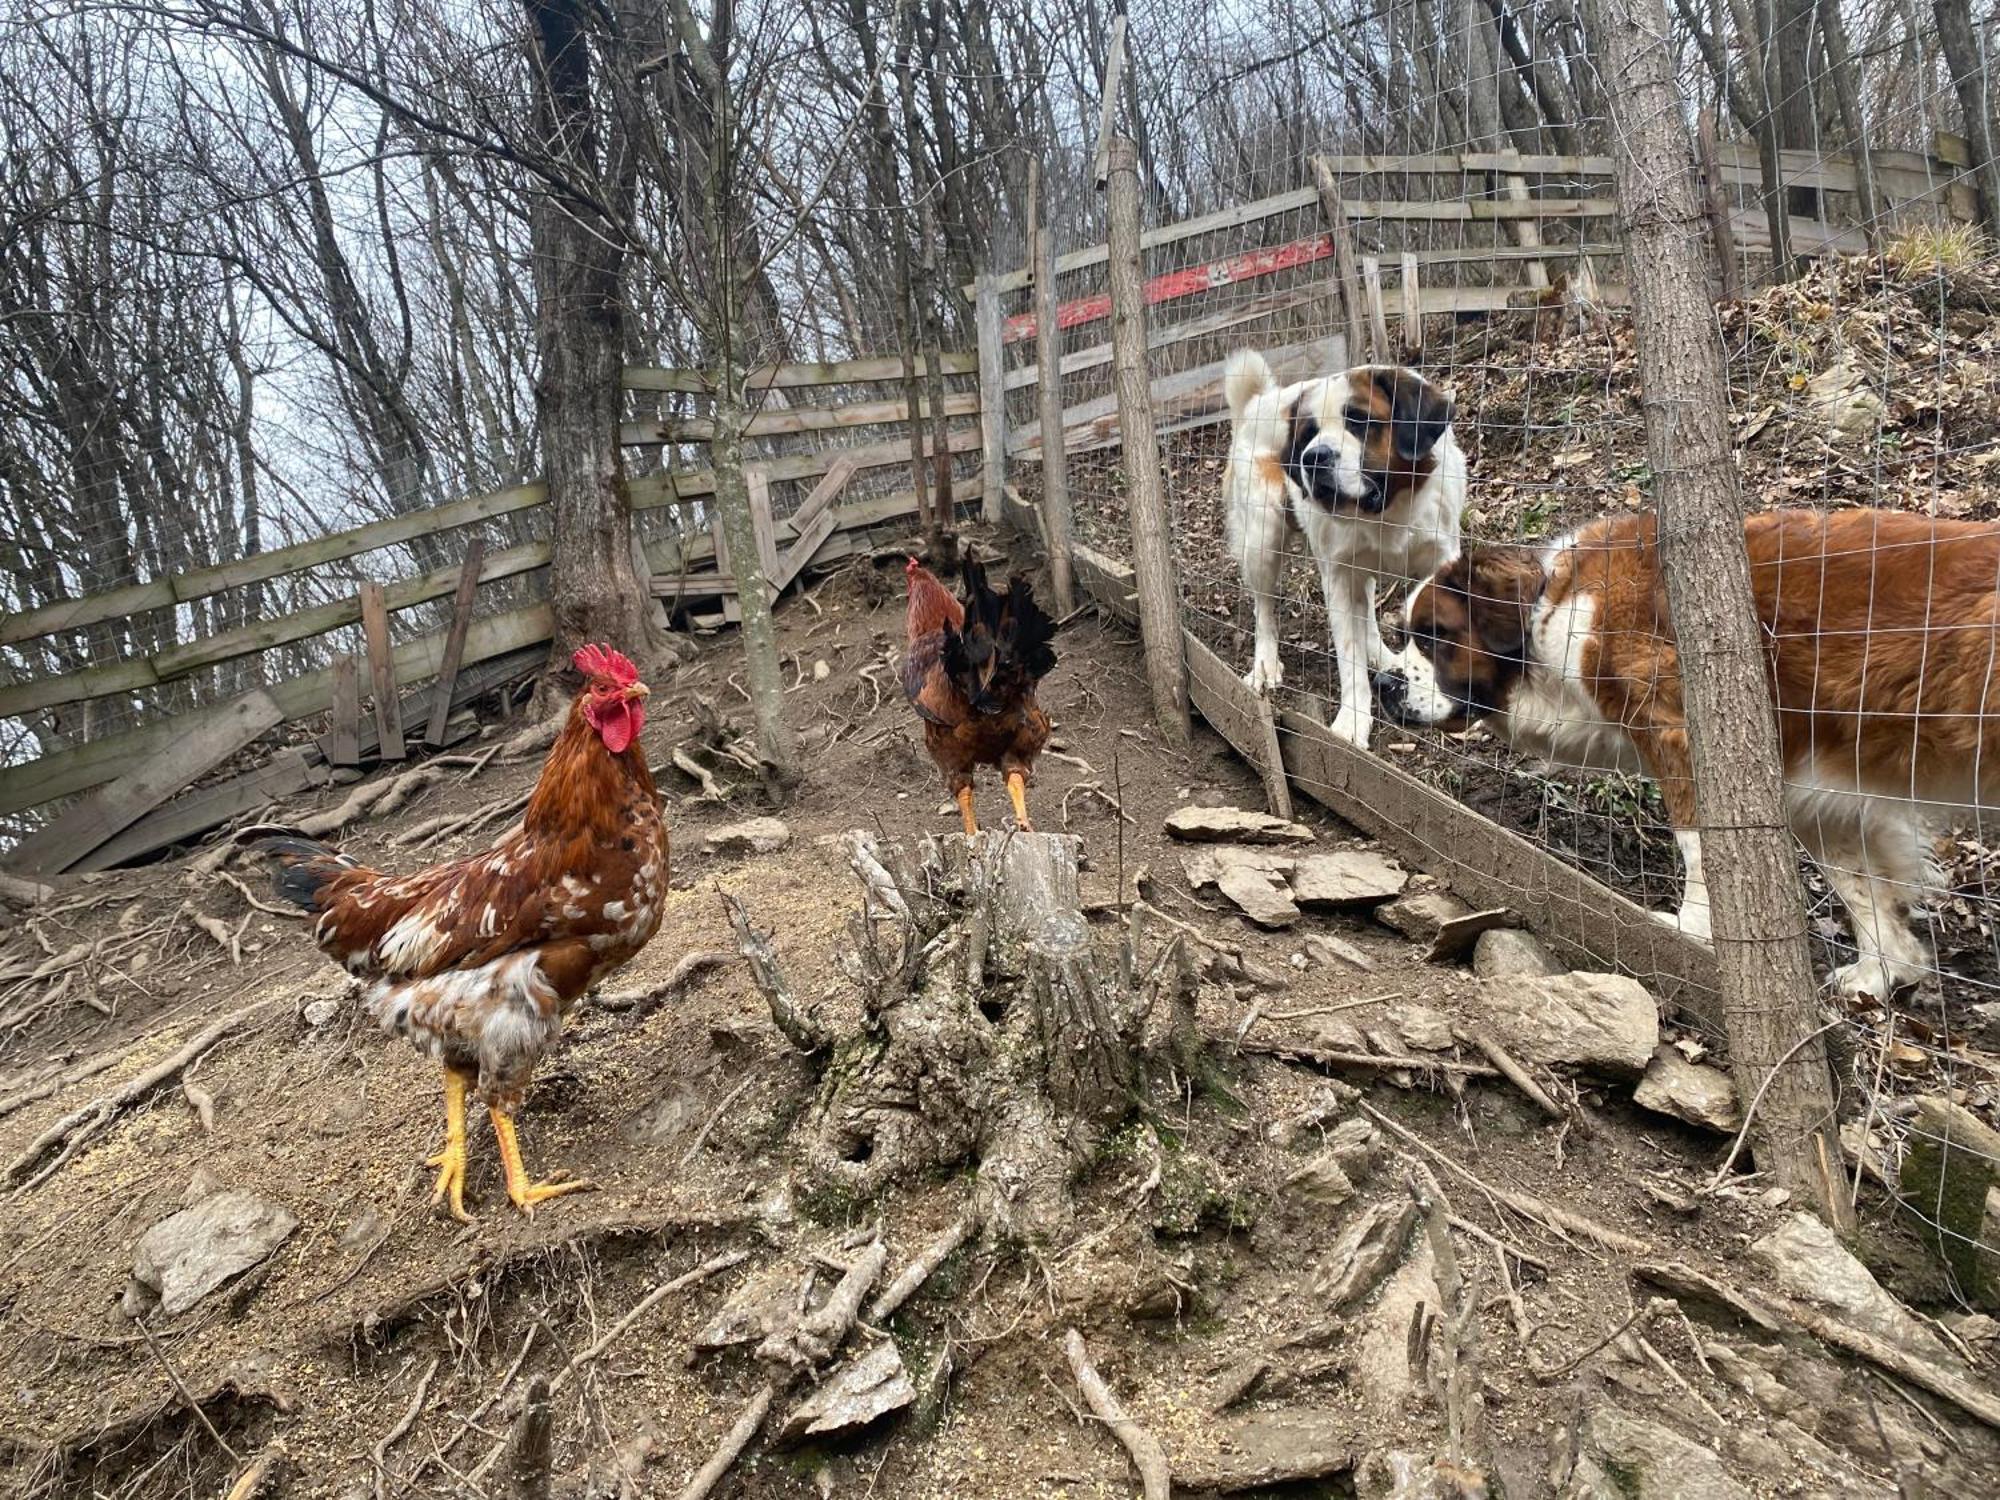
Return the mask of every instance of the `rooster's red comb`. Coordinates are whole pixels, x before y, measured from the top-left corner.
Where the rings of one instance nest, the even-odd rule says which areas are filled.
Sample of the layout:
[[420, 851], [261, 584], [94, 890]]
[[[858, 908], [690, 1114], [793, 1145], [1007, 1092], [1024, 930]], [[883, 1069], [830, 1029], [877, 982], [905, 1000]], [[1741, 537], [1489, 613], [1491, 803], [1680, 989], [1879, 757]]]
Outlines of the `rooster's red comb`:
[[577, 650], [573, 656], [573, 665], [587, 678], [608, 678], [622, 687], [637, 681], [638, 673], [632, 662], [619, 651], [604, 645], [590, 644]]
[[907, 557], [906, 566], [906, 576], [913, 578], [923, 568], [917, 556], [912, 555]]

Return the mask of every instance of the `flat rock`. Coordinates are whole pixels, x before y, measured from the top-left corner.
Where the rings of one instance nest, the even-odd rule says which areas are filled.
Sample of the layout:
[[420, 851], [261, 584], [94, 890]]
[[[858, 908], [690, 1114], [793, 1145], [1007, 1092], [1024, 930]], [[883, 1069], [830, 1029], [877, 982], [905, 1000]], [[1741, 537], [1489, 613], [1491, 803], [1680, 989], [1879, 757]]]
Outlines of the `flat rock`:
[[1718, 1454], [1666, 1427], [1606, 1404], [1595, 1407], [1579, 1427], [1576, 1460], [1568, 1483], [1560, 1490], [1563, 1500], [1751, 1500], [1751, 1492], [1731, 1477]]
[[1690, 1062], [1671, 1046], [1662, 1046], [1656, 1051], [1634, 1093], [1635, 1102], [1646, 1109], [1725, 1134], [1733, 1134], [1742, 1127], [1742, 1110], [1732, 1078], [1720, 1069]]
[[1442, 922], [1433, 938], [1426, 956], [1429, 962], [1441, 964], [1457, 963], [1465, 958], [1474, 947], [1478, 938], [1486, 932], [1510, 926], [1518, 922], [1518, 918], [1509, 908], [1499, 907], [1469, 912]]
[[174, 1316], [189, 1309], [222, 1284], [263, 1261], [296, 1230], [297, 1219], [285, 1206], [245, 1189], [228, 1189], [214, 1194], [159, 1221], [141, 1237], [135, 1251], [132, 1278], [123, 1298], [124, 1311], [134, 1318], [144, 1315], [156, 1305], [163, 1315]]
[[1347, 1475], [1357, 1460], [1354, 1417], [1345, 1411], [1300, 1408], [1252, 1414], [1215, 1423], [1194, 1452], [1182, 1447], [1169, 1454], [1174, 1490], [1225, 1494], [1286, 1484], [1300, 1484]]
[[1376, 961], [1363, 950], [1348, 940], [1329, 934], [1313, 934], [1304, 936], [1304, 946], [1311, 959], [1323, 964], [1339, 963], [1363, 972], [1374, 972], [1377, 967]]
[[776, 1434], [781, 1444], [797, 1443], [805, 1438], [852, 1432], [889, 1413], [909, 1406], [916, 1396], [895, 1341], [885, 1339], [866, 1353], [842, 1365], [793, 1411]]
[[1658, 1006], [1645, 987], [1624, 976], [1586, 972], [1547, 976], [1523, 975], [1484, 982], [1482, 1001], [1485, 1022], [1504, 1046], [1525, 1062], [1579, 1067], [1617, 1077], [1638, 1078], [1652, 1061], [1659, 1044]]
[[1482, 978], [1501, 978], [1519, 975], [1554, 975], [1567, 972], [1567, 968], [1534, 934], [1518, 928], [1502, 927], [1480, 933], [1473, 948], [1472, 967], [1474, 974]]
[[709, 830], [703, 837], [703, 848], [706, 853], [738, 855], [771, 853], [785, 848], [791, 841], [791, 830], [782, 820], [772, 817], [756, 817]]
[[1866, 1266], [1843, 1246], [1831, 1230], [1810, 1213], [1794, 1212], [1769, 1234], [1751, 1244], [1749, 1253], [1772, 1272], [1781, 1287], [1791, 1295], [1829, 1310], [1852, 1325], [1887, 1340], [1924, 1359], [1954, 1363], [1942, 1340], [1882, 1287]]
[[758, 1342], [796, 1323], [801, 1283], [800, 1272], [782, 1264], [750, 1279], [732, 1293], [708, 1324], [693, 1338], [696, 1349], [710, 1350]]
[[1352, 1180], [1360, 1181], [1372, 1171], [1382, 1138], [1374, 1123], [1365, 1117], [1357, 1116], [1340, 1122], [1326, 1137], [1326, 1148]]
[[1400, 895], [1409, 881], [1408, 873], [1394, 861], [1381, 854], [1365, 850], [1343, 850], [1299, 857], [1290, 875], [1293, 897], [1301, 906], [1311, 909], [1345, 910], [1375, 907]]
[[1420, 1005], [1396, 1007], [1391, 1013], [1392, 1021], [1406, 1048], [1421, 1051], [1449, 1051], [1455, 1044], [1453, 1022], [1447, 1015], [1431, 1007]]
[[1409, 1328], [1420, 1304], [1435, 1308], [1441, 1305], [1441, 1295], [1436, 1282], [1432, 1253], [1427, 1242], [1418, 1236], [1414, 1249], [1388, 1278], [1374, 1304], [1367, 1311], [1361, 1331], [1353, 1341], [1349, 1361], [1350, 1385], [1375, 1417], [1386, 1420], [1398, 1418], [1420, 1390], [1409, 1356]]
[[1354, 1184], [1335, 1154], [1329, 1150], [1322, 1150], [1287, 1177], [1285, 1184], [1291, 1197], [1328, 1207], [1337, 1207], [1352, 1198], [1356, 1190]]
[[1370, 1051], [1366, 1038], [1358, 1026], [1340, 1015], [1320, 1019], [1315, 1029], [1315, 1044], [1324, 1050], [1363, 1053]]
[[1374, 909], [1375, 920], [1416, 942], [1427, 944], [1434, 942], [1446, 924], [1471, 914], [1466, 904], [1446, 891], [1426, 888]]
[[1177, 808], [1165, 819], [1165, 831], [1173, 838], [1190, 842], [1238, 842], [1252, 844], [1310, 844], [1316, 837], [1308, 827], [1264, 813], [1231, 807], [1190, 807]]
[[1247, 868], [1280, 877], [1288, 877], [1297, 863], [1297, 856], [1281, 848], [1234, 845], [1206, 845], [1186, 851], [1181, 860], [1183, 872], [1191, 887], [1198, 890], [1218, 884], [1226, 870], [1233, 868]]
[[1298, 906], [1294, 903], [1282, 878], [1276, 875], [1245, 865], [1231, 865], [1223, 870], [1217, 884], [1219, 890], [1253, 923], [1266, 928], [1282, 928], [1295, 923], [1301, 914]]
[[1325, 1312], [1335, 1312], [1367, 1295], [1402, 1260], [1416, 1221], [1416, 1206], [1406, 1196], [1373, 1204], [1344, 1231], [1328, 1256], [1315, 1285]]

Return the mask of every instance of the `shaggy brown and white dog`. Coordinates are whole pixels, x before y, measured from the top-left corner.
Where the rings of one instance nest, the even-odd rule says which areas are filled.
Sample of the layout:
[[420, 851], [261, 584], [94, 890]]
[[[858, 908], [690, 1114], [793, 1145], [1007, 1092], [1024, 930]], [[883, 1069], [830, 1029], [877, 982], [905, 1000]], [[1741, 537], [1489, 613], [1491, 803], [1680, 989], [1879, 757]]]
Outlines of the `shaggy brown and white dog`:
[[1228, 543], [1253, 601], [1256, 646], [1248, 686], [1265, 694], [1282, 682], [1276, 623], [1277, 595], [1292, 534], [1303, 531], [1320, 574], [1337, 663], [1341, 699], [1331, 729], [1340, 737], [1365, 749], [1371, 725], [1370, 673], [1390, 663], [1374, 610], [1377, 580], [1396, 586], [1426, 576], [1459, 553], [1460, 518], [1466, 498], [1466, 462], [1451, 433], [1452, 405], [1442, 392], [1411, 369], [1369, 365], [1280, 387], [1262, 355], [1242, 349], [1227, 364], [1224, 386], [1233, 422], [1233, 445], [1224, 483]]
[[[1885, 999], [1926, 972], [1928, 954], [1907, 923], [1908, 904], [1931, 874], [1926, 826], [1958, 812], [2000, 810], [2000, 527], [1873, 510], [1779, 511], [1750, 518], [1744, 532], [1781, 737], [1788, 821], [1848, 909], [1859, 956], [1832, 976], [1841, 994]], [[1406, 604], [1407, 641], [1391, 671], [1376, 678], [1385, 711], [1408, 722], [1440, 725], [1481, 718], [1515, 746], [1562, 765], [1643, 771], [1658, 782], [1683, 855], [1687, 886], [1674, 923], [1701, 939], [1710, 932], [1675, 632], [1668, 611], [1651, 515], [1594, 521], [1546, 550], [1475, 547], [1414, 590]]]

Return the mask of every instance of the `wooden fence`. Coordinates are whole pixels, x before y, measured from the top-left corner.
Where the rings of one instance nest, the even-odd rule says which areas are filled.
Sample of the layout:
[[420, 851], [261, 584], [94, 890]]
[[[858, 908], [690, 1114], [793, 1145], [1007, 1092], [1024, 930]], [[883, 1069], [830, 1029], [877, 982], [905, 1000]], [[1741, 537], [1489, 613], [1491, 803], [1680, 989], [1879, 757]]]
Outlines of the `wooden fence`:
[[[547, 496], [538, 482], [465, 498], [213, 567], [94, 593], [0, 617], [0, 644], [19, 644], [273, 580], [364, 558], [362, 569], [397, 566], [392, 550], [419, 538], [457, 534], [466, 541], [471, 566], [454, 565], [380, 583], [324, 579], [335, 598], [142, 655], [0, 686], [0, 718], [20, 717], [186, 681], [205, 670], [363, 625], [367, 666], [342, 657], [232, 699], [151, 721], [0, 770], [0, 816], [86, 793], [84, 800], [8, 854], [8, 867], [40, 873], [102, 866], [138, 856], [317, 783], [364, 758], [400, 753], [403, 724], [437, 744], [453, 711], [538, 666], [553, 626], [549, 608], [528, 591], [477, 614], [481, 591], [505, 580], [530, 581], [549, 564], [549, 542], [531, 539], [485, 552], [472, 528], [502, 520], [532, 520]], [[856, 435], [861, 441], [751, 455], [749, 474], [761, 563], [776, 588], [867, 547], [871, 529], [903, 524], [917, 509], [913, 488], [861, 493], [860, 477], [911, 466], [908, 404], [867, 389], [852, 399], [767, 406], [752, 419], [749, 436], [772, 446]], [[735, 583], [702, 500], [715, 492], [712, 469], [663, 466], [628, 483], [652, 592], [665, 608], [705, 625], [735, 617]], [[897, 357], [868, 357], [826, 364], [784, 364], [751, 372], [752, 392], [794, 393], [899, 381], [904, 363]], [[281, 724], [333, 713], [330, 731], [221, 786], [184, 791], [226, 759]], [[707, 419], [696, 409], [627, 422], [620, 440], [671, 459], [709, 439]], [[625, 371], [626, 388], [697, 408], [709, 385], [699, 371], [636, 367]], [[951, 352], [941, 358], [947, 418], [977, 417], [976, 356]], [[444, 627], [390, 642], [388, 618], [446, 599], [454, 601]], [[947, 449], [961, 455], [980, 445], [979, 427], [959, 420], [947, 431]], [[955, 481], [955, 502], [980, 499], [977, 475]], [[358, 719], [363, 695], [379, 709], [370, 724]], [[887, 439], [866, 430], [902, 427]]]

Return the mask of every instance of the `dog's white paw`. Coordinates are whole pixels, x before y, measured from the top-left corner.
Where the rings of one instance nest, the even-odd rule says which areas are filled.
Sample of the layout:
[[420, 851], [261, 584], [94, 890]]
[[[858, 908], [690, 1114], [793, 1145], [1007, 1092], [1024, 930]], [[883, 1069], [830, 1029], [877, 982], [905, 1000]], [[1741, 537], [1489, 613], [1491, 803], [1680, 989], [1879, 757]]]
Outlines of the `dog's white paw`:
[[1350, 709], [1343, 707], [1335, 715], [1329, 727], [1333, 736], [1363, 750], [1368, 749], [1371, 727], [1371, 717], [1365, 708]]
[[1250, 690], [1261, 696], [1268, 696], [1281, 685], [1283, 673], [1280, 663], [1275, 660], [1257, 660], [1244, 679]]
[[1836, 995], [1849, 1000], [1865, 999], [1885, 1004], [1899, 991], [1915, 986], [1923, 978], [1924, 970], [1915, 966], [1871, 956], [1833, 969], [1829, 982]]

